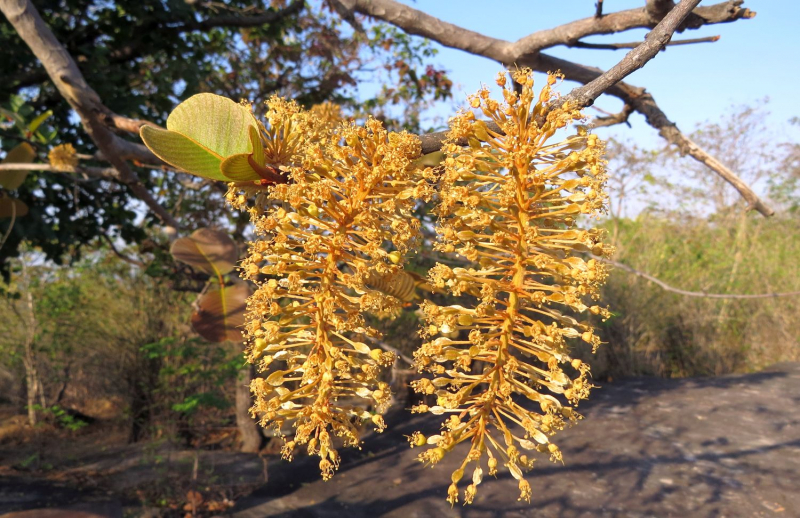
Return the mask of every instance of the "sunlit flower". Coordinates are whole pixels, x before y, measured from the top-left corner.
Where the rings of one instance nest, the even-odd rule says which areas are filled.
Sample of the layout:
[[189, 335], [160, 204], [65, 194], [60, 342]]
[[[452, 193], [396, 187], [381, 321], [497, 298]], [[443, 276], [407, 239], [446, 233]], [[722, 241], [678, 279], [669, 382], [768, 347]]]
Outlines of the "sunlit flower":
[[[571, 317], [591, 310], [584, 301], [594, 299], [607, 274], [604, 265], [589, 255], [607, 255], [611, 250], [601, 243], [602, 231], [577, 227], [577, 216], [596, 214], [604, 209], [606, 176], [602, 142], [580, 125], [572, 135], [567, 129], [582, 118], [581, 112], [559, 104], [551, 89], [558, 78], [551, 74], [537, 97], [530, 70], [519, 70], [513, 74], [519, 93], [500, 76], [504, 102], [492, 100], [486, 88], [470, 98], [470, 106], [502, 129], [498, 134], [468, 111], [452, 119], [439, 195], [438, 251], [459, 254], [471, 264], [455, 268], [439, 264], [428, 274], [431, 284], [457, 295], [472, 295], [474, 305], [438, 306], [427, 301], [421, 308], [427, 322], [422, 334], [430, 337], [414, 355], [418, 370], [434, 374], [434, 379], [414, 382], [416, 392], [436, 395], [438, 404], [424, 409], [430, 413], [451, 415], [443, 425], [442, 439], [418, 458], [433, 465], [462, 441], [471, 446], [457, 471], [461, 473], [473, 462], [476, 474], [464, 494], [465, 503], [473, 502], [481, 476], [484, 457], [490, 475], [497, 474], [498, 457], [519, 484], [520, 499], [530, 501], [531, 489], [522, 474], [534, 465], [527, 455], [544, 451], [555, 461], [561, 461], [561, 452], [549, 437], [580, 416], [571, 408], [589, 395], [589, 366], [570, 356], [572, 345], [582, 339], [596, 348], [600, 342], [588, 323]], [[591, 312], [607, 317], [608, 311], [593, 305]], [[448, 501], [454, 503], [453, 489], [448, 490]], [[476, 362], [483, 366], [478, 371], [470, 367]]]

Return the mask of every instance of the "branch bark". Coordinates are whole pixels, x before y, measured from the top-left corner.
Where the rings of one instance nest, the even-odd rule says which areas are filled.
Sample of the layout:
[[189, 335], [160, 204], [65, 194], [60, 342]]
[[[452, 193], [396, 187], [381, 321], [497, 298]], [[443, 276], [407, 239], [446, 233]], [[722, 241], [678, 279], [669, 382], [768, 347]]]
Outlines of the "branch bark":
[[641, 68], [660, 51], [666, 46], [677, 28], [695, 7], [699, 4], [701, 0], [681, 0], [680, 4], [673, 9], [669, 13], [646, 37], [644, 42], [625, 55], [623, 59], [609, 70], [583, 86], [572, 90], [569, 94], [559, 100], [559, 103], [567, 103], [574, 104], [581, 108], [591, 106], [597, 97], [636, 70]]
[[87, 84], [75, 62], [66, 50], [55, 37], [29, 0], [0, 0], [0, 9], [23, 40], [42, 63], [45, 69], [61, 94], [78, 114], [86, 131], [105, 157], [119, 173], [120, 179], [168, 228], [168, 232], [175, 233], [180, 226], [175, 218], [158, 203], [118, 152], [118, 148], [124, 140], [114, 134], [103, 121], [103, 118], [116, 116], [103, 105], [97, 93]]
[[[635, 48], [643, 42], [613, 43], [609, 44], [591, 43], [578, 41], [578, 42], [568, 45], [569, 47], [574, 48], [605, 50], [618, 50]], [[720, 35], [715, 36], [673, 41], [668, 42], [665, 46], [677, 46], [691, 44], [713, 42], [719, 41]]]
[[[449, 47], [458, 49], [495, 60], [507, 67], [512, 64], [529, 67], [540, 72], [561, 71], [567, 79], [585, 84], [566, 97], [582, 106], [588, 106], [601, 93], [614, 95], [638, 112], [643, 114], [650, 125], [657, 129], [662, 137], [679, 148], [680, 152], [704, 164], [734, 187], [753, 209], [768, 217], [775, 213], [734, 172], [686, 137], [658, 106], [652, 96], [643, 89], [624, 83], [620, 80], [653, 57], [671, 36], [672, 32], [713, 23], [725, 23], [756, 16], [754, 12], [740, 7], [744, 0], [731, 0], [710, 6], [698, 7], [696, 1], [680, 3], [682, 19], [676, 25], [671, 18], [667, 26], [675, 28], [670, 32], [653, 30], [644, 43], [632, 51], [616, 66], [606, 73], [599, 69], [578, 64], [541, 53], [542, 49], [560, 44], [565, 44], [591, 34], [605, 34], [637, 27], [650, 27], [654, 22], [653, 15], [647, 13], [646, 7], [580, 20], [551, 29], [534, 33], [513, 43], [477, 33], [443, 21], [392, 0], [354, 0], [354, 10], [392, 24], [409, 33], [424, 36]], [[421, 135], [423, 153], [434, 152], [440, 148], [447, 132]], [[687, 5], [694, 7], [687, 12]]]

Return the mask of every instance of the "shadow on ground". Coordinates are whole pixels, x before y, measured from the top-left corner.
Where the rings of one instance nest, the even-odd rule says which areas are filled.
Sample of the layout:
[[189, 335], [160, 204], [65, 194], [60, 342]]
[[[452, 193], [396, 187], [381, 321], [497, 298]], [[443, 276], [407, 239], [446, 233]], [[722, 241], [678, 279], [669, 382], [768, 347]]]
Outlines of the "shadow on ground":
[[432, 516], [497, 517], [625, 517], [652, 516], [707, 517], [800, 516], [800, 507], [800, 364], [781, 364], [761, 373], [713, 378], [671, 380], [648, 378], [628, 379], [598, 388], [582, 410], [587, 419], [558, 435], [556, 441], [564, 451], [565, 465], [553, 464], [543, 458], [528, 477], [535, 494], [531, 506], [517, 501], [516, 481], [509, 476], [485, 477], [473, 506], [451, 508], [444, 499], [450, 476], [460, 459], [458, 450], [434, 468], [425, 468], [414, 459], [419, 450], [409, 450], [403, 437], [418, 429], [430, 432], [437, 430], [439, 420], [398, 414], [389, 415], [390, 429], [385, 434], [369, 436], [362, 450], [348, 453], [339, 472], [329, 483], [320, 482], [315, 461], [299, 459], [291, 464], [270, 463], [268, 484], [238, 502], [233, 515], [239, 518], [271, 517], [428, 517]]
[[[198, 459], [199, 471], [212, 474], [215, 481], [249, 489], [228, 513], [238, 518], [285, 517], [520, 517], [719, 517], [800, 516], [800, 364], [780, 364], [760, 373], [712, 378], [672, 380], [639, 377], [603, 385], [581, 409], [586, 419], [555, 437], [564, 454], [565, 464], [553, 464], [543, 457], [528, 477], [534, 492], [532, 505], [518, 502], [517, 482], [501, 471], [499, 478], [485, 477], [473, 506], [451, 508], [445, 499], [449, 478], [465, 451], [455, 451], [433, 469], [416, 462], [417, 449], [409, 449], [404, 436], [416, 430], [433, 433], [441, 420], [395, 412], [387, 416], [388, 432], [367, 436], [362, 449], [345, 451], [341, 469], [330, 482], [321, 482], [316, 461], [302, 456], [290, 464], [273, 457], [265, 465], [259, 456], [224, 452], [203, 452]], [[98, 509], [93, 513], [73, 516], [121, 516], [126, 502], [120, 495], [140, 483], [170, 483], [159, 475], [159, 457], [128, 447], [79, 459], [58, 471], [65, 482], [44, 480], [18, 473], [0, 475], [0, 513], [41, 508]], [[173, 452], [170, 461], [177, 471], [193, 469], [194, 452]], [[136, 507], [127, 507], [126, 516], [137, 516]], [[46, 516], [30, 510], [26, 517]]]

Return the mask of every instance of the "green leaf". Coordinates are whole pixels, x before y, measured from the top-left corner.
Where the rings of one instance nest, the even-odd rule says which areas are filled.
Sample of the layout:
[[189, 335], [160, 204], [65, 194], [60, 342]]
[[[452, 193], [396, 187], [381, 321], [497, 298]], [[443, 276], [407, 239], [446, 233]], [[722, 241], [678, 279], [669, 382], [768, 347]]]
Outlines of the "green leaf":
[[232, 155], [223, 160], [220, 166], [221, 173], [228, 179], [235, 181], [250, 181], [263, 179], [262, 177], [254, 168], [254, 166], [263, 168], [265, 165], [265, 159], [263, 149], [260, 139], [258, 128], [252, 125], [249, 129], [250, 148], [250, 152]]
[[228, 340], [242, 342], [242, 331], [245, 321], [246, 301], [251, 292], [249, 285], [241, 282], [232, 286], [224, 286], [219, 289], [208, 291], [197, 301], [198, 309], [192, 316], [191, 321], [193, 327], [198, 334], [207, 340], [213, 342], [222, 342]]
[[158, 157], [167, 163], [193, 174], [211, 179], [226, 181], [227, 179], [220, 171], [220, 163], [228, 156], [252, 152], [251, 134], [254, 127], [257, 133], [256, 121], [249, 109], [227, 98], [213, 94], [203, 93], [191, 97], [176, 107], [167, 119], [167, 130], [145, 125], [140, 132], [143, 141]]
[[226, 177], [220, 171], [221, 157], [187, 137], [176, 132], [150, 126], [143, 126], [140, 131], [140, 135], [144, 143], [158, 158], [175, 167], [195, 175], [214, 180], [227, 181]]
[[207, 228], [200, 228], [187, 237], [183, 237], [175, 240], [170, 248], [170, 252], [175, 259], [191, 266], [205, 273], [219, 277], [232, 271], [238, 260], [238, 250], [234, 241], [224, 232]]
[[166, 125], [168, 130], [180, 133], [208, 148], [220, 156], [225, 157], [235, 154], [250, 152], [249, 128], [256, 125], [254, 117], [249, 109], [227, 98], [210, 93], [196, 94], [178, 105], [168, 118]]
[[[34, 148], [25, 141], [9, 151], [4, 159], [0, 163], [6, 164], [21, 163], [32, 163], [36, 156]], [[10, 170], [12, 171], [0, 171], [0, 187], [9, 190], [15, 190], [23, 183], [29, 171]]]
[[31, 133], [35, 133], [38, 129], [41, 124], [53, 114], [52, 110], [48, 110], [38, 116], [29, 124], [28, 128]]

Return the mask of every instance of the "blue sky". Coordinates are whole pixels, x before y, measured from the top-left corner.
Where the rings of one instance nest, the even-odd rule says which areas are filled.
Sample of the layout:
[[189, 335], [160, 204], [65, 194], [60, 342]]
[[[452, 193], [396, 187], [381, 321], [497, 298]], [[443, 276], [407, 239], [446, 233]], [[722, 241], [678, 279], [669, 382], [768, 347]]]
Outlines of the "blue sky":
[[[800, 114], [797, 92], [800, 81], [800, 39], [800, 2], [793, 0], [747, 0], [743, 5], [757, 12], [756, 18], [709, 26], [676, 35], [676, 39], [720, 35], [719, 42], [670, 47], [625, 81], [647, 88], [670, 119], [685, 132], [691, 132], [698, 123], [718, 118], [733, 105], [746, 104], [768, 97], [772, 121], [778, 125]], [[451, 23], [495, 37], [513, 41], [530, 33], [593, 15], [594, 0], [494, 0], [401, 0], [413, 7]], [[435, 61], [448, 70], [457, 87], [456, 99], [460, 105], [466, 93], [474, 92], [482, 83], [491, 84], [500, 66], [493, 61], [441, 46]], [[547, 51], [555, 56], [607, 69], [622, 58], [625, 51], [589, 50], [557, 47]], [[634, 129], [620, 126], [608, 130], [607, 134], [630, 138], [644, 145], [660, 145], [658, 134], [637, 114], [630, 119]], [[587, 38], [589, 42], [629, 42], [643, 40], [646, 30], [634, 30], [612, 35]], [[642, 6], [645, 0], [604, 0], [605, 13]], [[601, 97], [595, 105], [609, 111], [617, 111], [621, 105], [615, 98]], [[575, 83], [565, 83], [562, 90], [569, 90]], [[713, 4], [722, 0], [705, 0], [702, 4]], [[442, 114], [450, 110], [451, 106], [442, 106]]]

